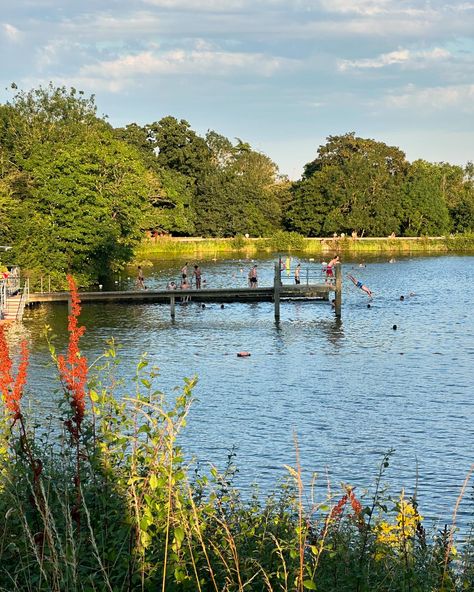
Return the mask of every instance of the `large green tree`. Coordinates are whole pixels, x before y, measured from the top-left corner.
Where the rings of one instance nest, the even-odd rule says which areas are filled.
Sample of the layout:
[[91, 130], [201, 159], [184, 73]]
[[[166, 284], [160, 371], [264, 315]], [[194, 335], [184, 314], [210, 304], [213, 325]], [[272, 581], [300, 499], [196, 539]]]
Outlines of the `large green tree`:
[[403, 234], [409, 236], [415, 236], [426, 235], [430, 236], [443, 235], [451, 229], [451, 223], [446, 198], [446, 180], [442, 166], [421, 160], [416, 160], [410, 165], [404, 188], [403, 210], [404, 216], [401, 229]]
[[0, 160], [9, 164], [2, 169], [0, 188], [0, 203], [6, 203], [7, 215], [0, 228], [1, 239], [13, 246], [12, 255], [17, 263], [29, 269], [61, 275], [65, 272], [74, 273], [83, 284], [93, 281], [112, 268], [129, 260], [134, 246], [140, 239], [140, 226], [153, 190], [153, 182], [136, 149], [115, 138], [109, 124], [96, 117], [93, 99], [85, 98], [74, 90], [50, 88], [16, 94], [12, 102], [2, 107], [0, 137], [1, 154]]
[[192, 130], [189, 123], [182, 119], [178, 121], [175, 117], [167, 116], [149, 126], [153, 146], [157, 153], [157, 160], [162, 167], [174, 170], [190, 178], [199, 179], [207, 169], [210, 161], [210, 151], [205, 140]]
[[211, 160], [212, 165], [198, 183], [196, 198], [196, 227], [201, 234], [215, 236], [233, 236], [247, 233], [253, 236], [262, 236], [271, 234], [280, 227], [282, 203], [289, 184], [280, 182], [276, 165], [265, 155], [252, 149], [248, 144], [238, 140], [235, 146], [230, 141], [214, 132], [207, 134], [207, 141], [212, 153]]
[[146, 216], [142, 218], [142, 230], [147, 231], [172, 233], [176, 235], [185, 235], [189, 236], [195, 234], [195, 219], [194, 198], [196, 182], [195, 177], [190, 177], [177, 170], [166, 165], [159, 158], [158, 147], [155, 134], [157, 124], [141, 126], [134, 123], [128, 125], [124, 128], [118, 128], [114, 130], [116, 137], [135, 147], [140, 152], [143, 162], [148, 169], [154, 173], [154, 188], [150, 196], [149, 205]]
[[443, 162], [438, 164], [440, 175], [441, 191], [449, 212], [453, 232], [474, 232], [474, 166], [472, 162], [468, 162], [465, 167], [458, 166]]
[[333, 232], [341, 232], [350, 233], [354, 230], [359, 234], [380, 236], [399, 231], [402, 212], [401, 194], [408, 163], [403, 152], [399, 149], [374, 140], [356, 137], [353, 132], [344, 135], [328, 137], [327, 143], [319, 148], [317, 158], [305, 166], [303, 178], [295, 187], [294, 199], [289, 208], [286, 218], [286, 224], [289, 229], [310, 234], [329, 234]]

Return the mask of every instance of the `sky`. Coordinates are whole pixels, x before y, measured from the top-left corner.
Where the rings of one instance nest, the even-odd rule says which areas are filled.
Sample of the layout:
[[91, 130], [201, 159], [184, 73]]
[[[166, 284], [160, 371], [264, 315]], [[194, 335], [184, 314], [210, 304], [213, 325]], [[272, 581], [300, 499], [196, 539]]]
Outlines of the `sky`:
[[169, 114], [186, 121], [201, 136], [211, 129], [233, 140], [239, 138], [270, 157], [278, 166], [281, 173], [295, 180], [301, 176], [305, 164], [313, 159], [328, 136], [351, 132], [401, 148], [411, 162], [419, 158], [434, 162], [442, 161], [463, 165], [474, 158], [474, 1], [407, 0], [0, 0], [0, 104], [13, 99], [12, 82], [24, 91], [48, 85], [72, 87], [94, 95], [99, 115], [106, 115], [113, 126], [152, 123]]

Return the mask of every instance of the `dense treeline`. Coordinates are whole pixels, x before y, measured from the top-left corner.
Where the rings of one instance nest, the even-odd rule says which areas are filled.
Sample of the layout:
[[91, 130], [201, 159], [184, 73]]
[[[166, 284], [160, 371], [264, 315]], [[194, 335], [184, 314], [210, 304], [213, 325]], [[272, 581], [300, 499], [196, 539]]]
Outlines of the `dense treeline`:
[[307, 236], [325, 236], [343, 232], [369, 236], [421, 236], [474, 231], [474, 166], [470, 162], [465, 167], [421, 161], [409, 163], [401, 150], [370, 139], [357, 138], [354, 133], [329, 137], [312, 162], [306, 164], [301, 180], [294, 183], [279, 175], [276, 163], [238, 138], [234, 142], [212, 130], [201, 138], [186, 121], [169, 116], [144, 126], [133, 123], [117, 130], [97, 114], [94, 98], [72, 89], [50, 87], [16, 93], [12, 101], [0, 106], [0, 243], [14, 246], [9, 259], [27, 269], [62, 275], [72, 271], [82, 283], [92, 281], [129, 260], [144, 231], [177, 235], [230, 237], [235, 235], [266, 236], [285, 229]]

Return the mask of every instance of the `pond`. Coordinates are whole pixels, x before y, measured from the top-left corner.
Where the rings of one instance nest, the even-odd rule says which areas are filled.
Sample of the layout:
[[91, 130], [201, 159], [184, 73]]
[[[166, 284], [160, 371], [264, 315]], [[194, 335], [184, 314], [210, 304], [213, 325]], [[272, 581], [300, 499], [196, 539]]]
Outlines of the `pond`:
[[[235, 483], [246, 492], [256, 482], [264, 493], [271, 490], [286, 473], [285, 465], [294, 465], [296, 439], [306, 482], [314, 470], [323, 500], [328, 478], [336, 491], [342, 482], [356, 486], [359, 492], [372, 485], [384, 452], [395, 449], [384, 479], [394, 495], [404, 486], [408, 496], [416, 489], [422, 513], [443, 523], [449, 520], [463, 482], [473, 461], [474, 421], [473, 387], [474, 349], [474, 326], [473, 315], [474, 257], [454, 256], [408, 257], [389, 262], [389, 257], [343, 262], [344, 275], [342, 321], [337, 321], [328, 302], [282, 302], [280, 324], [275, 324], [272, 304], [209, 304], [204, 308], [195, 303], [177, 307], [175, 323], [171, 321], [169, 306], [156, 304], [85, 304], [80, 320], [87, 328], [82, 347], [90, 360], [102, 352], [105, 340], [113, 336], [121, 346], [121, 374], [131, 377], [142, 352], [161, 368], [160, 387], [170, 395], [184, 377], [198, 376], [199, 380], [183, 441], [187, 456], [223, 468], [229, 451], [236, 446], [238, 472]], [[56, 304], [26, 311], [23, 328], [33, 342], [29, 388], [43, 413], [55, 408], [51, 384], [52, 369], [45, 366], [50, 354], [41, 333], [45, 324], [52, 325], [58, 350], [66, 348], [67, 306]], [[252, 261], [235, 259], [199, 261], [208, 286], [245, 286]], [[144, 270], [148, 289], [164, 287], [170, 279], [177, 279], [184, 260], [156, 262]], [[257, 259], [260, 285], [271, 285], [275, 256]], [[350, 272], [376, 293], [372, 301], [347, 280], [346, 274]], [[301, 258], [302, 276], [320, 274], [320, 261]], [[461, 521], [472, 515], [472, 497], [469, 490], [459, 509]], [[117, 289], [133, 289], [135, 269], [115, 282]], [[298, 257], [292, 257], [290, 275], [283, 280], [290, 282]], [[252, 356], [241, 359], [235, 354], [244, 349]]]

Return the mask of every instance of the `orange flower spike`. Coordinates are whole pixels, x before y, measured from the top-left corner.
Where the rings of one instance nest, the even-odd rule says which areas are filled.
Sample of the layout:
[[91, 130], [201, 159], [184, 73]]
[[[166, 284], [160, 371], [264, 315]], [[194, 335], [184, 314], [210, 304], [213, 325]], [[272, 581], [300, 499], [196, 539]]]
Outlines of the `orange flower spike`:
[[10, 357], [8, 345], [7, 345], [3, 326], [0, 326], [0, 389], [2, 393], [6, 400], [13, 381], [11, 374], [12, 362]]
[[344, 507], [346, 504], [348, 500], [348, 496], [344, 494], [335, 507], [333, 507], [331, 511], [329, 516], [329, 520], [332, 520], [337, 519], [342, 515]]
[[71, 397], [70, 404], [74, 412], [73, 419], [76, 425], [76, 429], [79, 428], [84, 417], [85, 407], [85, 390], [88, 372], [87, 359], [81, 355], [79, 345], [80, 339], [85, 331], [85, 327], [78, 326], [78, 317], [81, 311], [80, 300], [78, 296], [76, 284], [72, 276], [68, 276], [67, 278], [71, 294], [71, 313], [68, 317], [68, 321], [69, 343], [66, 357], [62, 355], [58, 356], [58, 367], [61, 379]]
[[14, 385], [10, 393], [10, 398], [6, 402], [7, 407], [17, 416], [21, 413], [20, 404], [27, 378], [27, 373], [29, 362], [29, 353], [27, 341], [23, 340], [21, 343], [21, 356], [17, 374]]
[[352, 490], [349, 493], [349, 497], [351, 505], [352, 508], [356, 516], [360, 515], [362, 511], [362, 506], [360, 502], [356, 497]]
[[0, 327], [0, 390], [4, 399], [5, 407], [14, 414], [16, 418], [21, 415], [20, 402], [23, 394], [23, 390], [26, 383], [29, 355], [27, 341], [23, 340], [21, 344], [21, 356], [16, 377], [14, 381], [12, 374], [12, 362], [10, 356], [9, 349], [6, 340], [3, 327]]

